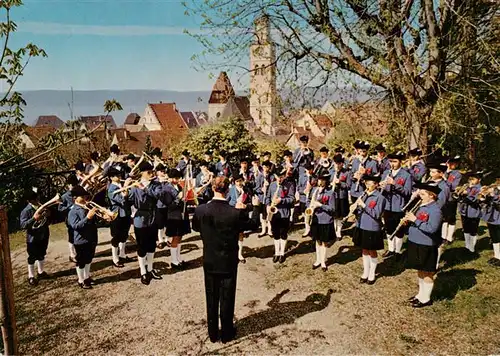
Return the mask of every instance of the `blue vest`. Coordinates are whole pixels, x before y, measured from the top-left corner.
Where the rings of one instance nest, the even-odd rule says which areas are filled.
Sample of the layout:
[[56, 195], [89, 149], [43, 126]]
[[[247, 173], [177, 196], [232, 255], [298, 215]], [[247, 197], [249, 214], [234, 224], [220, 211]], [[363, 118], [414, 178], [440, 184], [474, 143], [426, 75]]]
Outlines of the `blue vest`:
[[307, 202], [308, 206], [311, 202], [313, 197], [316, 195], [316, 201], [320, 202], [322, 205], [314, 210], [314, 216], [312, 222], [314, 224], [332, 224], [334, 220], [333, 216], [335, 209], [335, 195], [334, 191], [330, 188], [324, 188], [321, 193], [316, 193], [321, 188], [317, 187], [314, 187], [311, 192], [311, 193]]
[[481, 189], [481, 185], [479, 184], [474, 186], [466, 188], [466, 194], [461, 200], [459, 204], [459, 211], [462, 216], [469, 218], [479, 218], [481, 215], [481, 210], [479, 202], [477, 196]]
[[[205, 190], [197, 197], [202, 199], [206, 202], [213, 198], [213, 193], [211, 183], [203, 189]], [[204, 175], [201, 171], [196, 177], [195, 181], [195, 185], [196, 189], [201, 187], [207, 183], [207, 182], [203, 180], [205, 179]]]
[[87, 219], [88, 210], [74, 203], [68, 215], [68, 225], [73, 229], [74, 245], [80, 245], [88, 243], [97, 244], [98, 238], [97, 228], [96, 223], [97, 215], [92, 219]]
[[[276, 206], [278, 210], [277, 215], [282, 218], [289, 218], [293, 207], [295, 202], [295, 183], [290, 179], [284, 179], [278, 191], [277, 197], [281, 198], [281, 202]], [[270, 185], [267, 191], [265, 202], [266, 205], [270, 205], [277, 189], [277, 181], [273, 181]]]
[[249, 194], [245, 191], [244, 187], [241, 188], [241, 192], [239, 191], [235, 185], [233, 185], [229, 190], [229, 192], [226, 198], [226, 199], [229, 203], [230, 206], [235, 207], [239, 198], [241, 197], [241, 202], [244, 204], [248, 203]]
[[357, 211], [358, 216], [357, 219], [357, 227], [364, 230], [371, 231], [380, 231], [382, 227], [382, 223], [381, 218], [386, 206], [386, 200], [379, 190], [375, 190], [372, 194], [367, 196], [365, 195], [362, 199], [366, 206], [363, 208], [359, 207]]
[[232, 175], [231, 169], [228, 162], [227, 161], [223, 163], [219, 161], [219, 163], [218, 161], [215, 168], [216, 170], [216, 174], [219, 176], [225, 176], [229, 178], [233, 176]]
[[164, 202], [167, 207], [167, 216], [168, 220], [184, 220], [183, 212], [184, 214], [184, 197], [179, 200], [178, 196], [182, 189], [180, 185], [174, 185], [170, 183], [166, 186], [163, 196], [164, 198]]
[[412, 176], [413, 180], [414, 183], [419, 182], [421, 182], [427, 171], [426, 167], [422, 161], [416, 162], [418, 163], [413, 164], [409, 170], [410, 175]]
[[305, 175], [306, 170], [304, 168], [306, 164], [312, 164], [314, 160], [314, 153], [312, 149], [309, 149], [309, 153], [308, 154], [304, 154], [301, 149], [302, 148], [298, 148], [293, 152], [292, 161], [294, 169], [298, 170], [299, 177], [300, 176]]
[[[411, 196], [413, 183], [411, 175], [405, 170], [402, 167], [398, 172], [393, 178], [394, 184], [390, 185], [386, 185], [383, 191], [383, 196], [387, 199], [387, 203], [385, 209], [386, 211], [397, 212], [402, 212], [402, 209], [406, 204]], [[382, 180], [386, 179], [390, 174], [392, 177], [392, 170], [386, 170], [382, 176]]]
[[431, 246], [439, 245], [441, 241], [441, 228], [442, 216], [441, 207], [436, 202], [432, 202], [424, 206], [421, 206], [415, 213], [417, 220], [410, 225], [408, 238], [411, 242], [422, 245]]
[[489, 224], [496, 225], [500, 225], [500, 191], [498, 188], [494, 190], [494, 196], [488, 196], [485, 201], [483, 206], [482, 215], [483, 220]]
[[48, 240], [50, 235], [49, 226], [48, 222], [43, 226], [37, 229], [33, 229], [33, 224], [35, 223], [34, 214], [36, 210], [31, 204], [28, 204], [22, 211], [20, 215], [20, 225], [21, 229], [26, 230], [26, 243], [32, 243], [36, 241], [43, 241]]
[[72, 205], [73, 205], [73, 200], [70, 189], [68, 191], [64, 193], [61, 197], [62, 202], [58, 205], [58, 211], [64, 214], [66, 218]]
[[365, 190], [364, 184], [362, 183], [357, 184], [357, 180], [353, 179], [354, 175], [359, 169], [361, 165], [366, 169], [365, 174], [372, 175], [376, 175], [378, 172], [377, 162], [373, 160], [369, 157], [365, 159], [363, 165], [360, 160], [357, 156], [352, 163], [351, 171], [351, 175], [350, 195], [355, 198], [357, 198], [363, 194]]
[[266, 191], [269, 190], [270, 182], [274, 181], [275, 177], [274, 175], [269, 173], [266, 177], [263, 173], [258, 175], [255, 181], [254, 192], [258, 197], [260, 203], [263, 204], [265, 203], [264, 184], [267, 180], [268, 184], [266, 190]]
[[390, 162], [388, 158], [386, 157], [384, 157], [378, 164], [378, 170], [380, 173], [384, 173], [386, 171], [390, 169]]
[[162, 193], [161, 186], [152, 182], [144, 189], [136, 187], [130, 188], [128, 198], [129, 202], [132, 202], [134, 206], [137, 210], [134, 216], [133, 221], [134, 227], [139, 228], [151, 227], [155, 222], [155, 213], [157, 201], [159, 198], [163, 198]]
[[445, 180], [440, 180], [438, 184], [438, 186], [441, 190], [441, 191], [438, 196], [437, 202], [438, 206], [442, 209], [444, 206], [449, 200], [451, 195], [450, 190], [448, 185]]
[[338, 178], [340, 182], [335, 185], [335, 189], [336, 199], [348, 199], [349, 185], [350, 177], [350, 172], [344, 168], [338, 172], [336, 172], [335, 167], [332, 167], [329, 172], [331, 177], [331, 184], [333, 188], [333, 182], [335, 178]]
[[108, 187], [108, 196], [110, 203], [110, 210], [114, 212], [118, 212], [118, 217], [131, 217], [131, 208], [129, 203], [128, 198], [119, 193], [113, 194], [117, 190], [121, 188], [116, 185], [112, 183]]

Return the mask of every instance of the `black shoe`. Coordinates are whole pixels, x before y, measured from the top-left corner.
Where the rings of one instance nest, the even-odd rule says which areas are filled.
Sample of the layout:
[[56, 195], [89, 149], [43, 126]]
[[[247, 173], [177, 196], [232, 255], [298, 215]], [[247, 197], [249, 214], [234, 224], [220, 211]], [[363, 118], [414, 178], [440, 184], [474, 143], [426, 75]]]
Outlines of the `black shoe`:
[[175, 270], [181, 270], [183, 269], [183, 265], [181, 263], [177, 264], [171, 263], [171, 268]]
[[135, 259], [128, 256], [127, 256], [123, 258], [121, 258], [122, 262], [123, 263], [127, 263], [136, 261], [135, 260]]
[[233, 328], [233, 329], [226, 333], [223, 333], [221, 339], [222, 343], [226, 343], [231, 341], [235, 339], [237, 333], [237, 329], [235, 328]]
[[257, 235], [259, 239], [260, 238], [261, 238], [267, 235], [267, 233], [261, 233]]
[[124, 264], [120, 261], [117, 262], [119, 263], [115, 263], [113, 260], [113, 266], [117, 268], [123, 268], [124, 266]]
[[157, 280], [161, 280], [163, 279], [161, 275], [157, 274], [159, 273], [153, 269], [150, 273], [149, 271], [150, 279], [152, 279], [150, 278]]
[[86, 289], [91, 289], [94, 288], [90, 285], [88, 285], [84, 283], [79, 283], [77, 284], [81, 287], [79, 288]]
[[38, 279], [45, 279], [49, 278], [49, 276], [45, 271], [38, 274]]
[[149, 274], [145, 274], [141, 276], [141, 283], [145, 285], [149, 285], [151, 280], [150, 279]]
[[274, 255], [273, 258], [273, 263], [277, 263], [279, 261], [279, 257], [281, 256]]
[[323, 268], [322, 266], [322, 271], [325, 272], [329, 269], [327, 268], [329, 267], [325, 266]]
[[393, 256], [394, 254], [395, 256], [395, 252], [391, 251], [386, 251], [382, 256], [382, 258], [389, 258]]
[[38, 280], [36, 278], [32, 277], [28, 279], [28, 283], [32, 286], [34, 286], [38, 285]]
[[314, 263], [312, 266], [313, 271], [314, 270], [318, 269], [321, 265], [322, 264], [315, 265]]
[[360, 278], [359, 283], [360, 283], [362, 284], [367, 283], [368, 279], [366, 278]]
[[212, 343], [215, 343], [219, 341], [219, 337], [217, 336], [210, 336], [209, 334], [209, 338]]
[[279, 256], [279, 263], [281, 264], [285, 262], [286, 258], [283, 254], [282, 256]]
[[366, 284], [367, 283], [369, 285], [373, 285], [375, 283], [375, 279], [373, 280], [367, 280]]
[[409, 298], [408, 299], [407, 301], [411, 303], [415, 303], [417, 301], [417, 297], [415, 296], [413, 296]]
[[490, 259], [486, 262], [490, 265], [494, 266], [498, 266], [500, 263], [500, 259], [494, 258], [494, 257]]
[[91, 278], [86, 278], [88, 279], [84, 280], [84, 284], [89, 286], [96, 285], [96, 282]]
[[70, 256], [69, 258], [69, 262], [76, 263], [77, 263], [77, 262], [75, 258]]
[[246, 259], [244, 257], [243, 259], [239, 259], [239, 263], [245, 264], [246, 263]]
[[425, 307], [430, 306], [433, 304], [432, 300], [427, 301], [429, 302], [423, 303], [417, 299], [412, 303], [412, 307], [417, 308], [421, 308]]

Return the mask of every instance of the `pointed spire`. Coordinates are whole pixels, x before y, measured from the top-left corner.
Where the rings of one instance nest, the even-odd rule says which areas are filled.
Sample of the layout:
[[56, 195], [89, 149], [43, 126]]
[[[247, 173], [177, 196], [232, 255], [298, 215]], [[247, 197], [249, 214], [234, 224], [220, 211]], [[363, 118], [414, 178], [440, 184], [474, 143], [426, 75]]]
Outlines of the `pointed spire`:
[[222, 71], [219, 76], [213, 87], [211, 95], [209, 100], [209, 104], [222, 104], [227, 103], [230, 98], [235, 96], [235, 93], [229, 78], [226, 72]]

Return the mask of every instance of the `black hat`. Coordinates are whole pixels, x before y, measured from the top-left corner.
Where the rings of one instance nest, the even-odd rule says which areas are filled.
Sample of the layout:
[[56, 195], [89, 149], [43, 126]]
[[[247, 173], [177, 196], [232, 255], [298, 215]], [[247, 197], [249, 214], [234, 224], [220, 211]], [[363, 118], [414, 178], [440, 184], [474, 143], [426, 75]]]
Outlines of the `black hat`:
[[419, 148], [415, 148], [413, 149], [412, 149], [408, 151], [408, 155], [413, 156], [421, 156], [423, 153], [421, 149]]
[[127, 155], [126, 159], [129, 160], [135, 160], [136, 158], [134, 154], [131, 153]]
[[392, 153], [387, 156], [389, 158], [387, 159], [391, 159], [404, 160], [405, 158], [405, 154], [401, 151], [397, 151]]
[[329, 150], [326, 146], [324, 146], [320, 148], [320, 152], [327, 152], [328, 154]]
[[75, 166], [75, 170], [84, 171], [85, 169], [84, 165], [82, 161], [77, 161], [79, 162], [75, 163], [74, 168]]
[[450, 157], [447, 162], [450, 163], [459, 163], [461, 159], [461, 156], [457, 155], [456, 156]]
[[99, 156], [99, 152], [95, 151], [90, 154], [90, 158], [95, 161], [97, 161], [98, 160], [100, 155]]
[[360, 140], [356, 140], [353, 144], [353, 146], [354, 148], [359, 149], [361, 144], [361, 141]]
[[110, 167], [108, 171], [107, 172], [107, 176], [109, 177], [113, 177], [120, 176], [121, 178], [122, 173], [117, 169], [114, 167]]
[[206, 152], [203, 154], [208, 155], [212, 156], [213, 154], [213, 150], [209, 149], [210, 150], [204, 151]]
[[310, 162], [306, 162], [304, 165], [304, 169], [309, 170], [314, 168], [314, 165]]
[[441, 190], [437, 184], [432, 182], [430, 183], [422, 183], [418, 182], [413, 186], [417, 189], [421, 189], [429, 191], [433, 193], [437, 196], [441, 191]]
[[256, 155], [252, 155], [251, 157], [251, 161], [254, 162], [260, 162], [260, 157]]
[[183, 150], [181, 154], [184, 156], [190, 156], [190, 152], [186, 149], [184, 150]]
[[293, 153], [289, 150], [285, 150], [283, 153], [284, 158], [286, 156], [293, 156]]
[[83, 187], [79, 186], [75, 186], [71, 191], [71, 196], [73, 197], [90, 196], [90, 193], [86, 191]]
[[374, 150], [377, 151], [382, 152], [386, 152], [386, 144], [384, 143], [380, 143], [376, 146], [375, 146]]
[[225, 150], [220, 150], [219, 152], [219, 156], [226, 158], [227, 158], [227, 151]]
[[157, 147], [155, 148], [151, 151], [151, 155], [154, 156], [156, 156], [161, 157], [162, 155], [162, 150], [161, 152], [160, 148]]
[[370, 145], [371, 146], [369, 142], [365, 141], [361, 141], [360, 143], [359, 141], [359, 147], [357, 148], [366, 150], [370, 149]]
[[27, 190], [24, 194], [25, 200], [32, 201], [37, 200], [39, 195], [38, 194], [38, 189], [34, 188]]
[[302, 135], [304, 136], [301, 136], [299, 140], [302, 142], [306, 142], [306, 144], [309, 140], [309, 137], [306, 135]]
[[262, 162], [262, 166], [264, 166], [271, 167], [272, 165], [272, 164], [269, 160], [265, 160], [267, 161]]
[[245, 156], [239, 159], [241, 160], [239, 161], [240, 163], [244, 162], [249, 163], [247, 162], [251, 161], [251, 158], [249, 156]]
[[271, 152], [267, 151], [266, 151], [262, 153], [262, 156], [267, 156], [265, 155], [271, 156]]
[[120, 149], [119, 149], [118, 145], [114, 144], [112, 146], [111, 144], [110, 151], [112, 153], [118, 154], [120, 153]]
[[171, 169], [170, 169], [168, 174], [169, 178], [181, 178], [182, 176], [181, 172], [178, 170], [174, 168], [173, 168]]
[[480, 179], [483, 177], [484, 173], [484, 171], [471, 171], [466, 173], [466, 176], [471, 177], [477, 178]]
[[429, 161], [426, 165], [427, 169], [436, 169], [442, 172], [444, 172], [448, 169], [447, 168], [446, 164], [445, 164], [440, 161], [436, 160], [432, 161]]
[[234, 180], [235, 182], [239, 180], [244, 180], [244, 176], [242, 174], [238, 174], [234, 176]]
[[78, 179], [76, 175], [74, 174], [72, 174], [68, 176], [66, 183], [70, 185], [74, 186], [78, 185]]
[[160, 164], [156, 165], [155, 170], [158, 171], [165, 171], [166, 169], [165, 165], [161, 164], [163, 163], [158, 163]]
[[366, 181], [370, 181], [379, 182], [381, 181], [381, 176], [379, 175], [371, 175], [365, 174], [362, 176], [362, 180]]
[[155, 168], [148, 162], [144, 162], [144, 161], [140, 163], [139, 167], [139, 171], [142, 172], [151, 171]]
[[283, 169], [275, 173], [280, 177], [287, 175], [288, 171], [288, 169], [287, 168], [283, 168]]
[[199, 162], [198, 160], [198, 166], [201, 167], [203, 166], [208, 167], [208, 162], [204, 160], [200, 160]]
[[341, 146], [337, 146], [339, 147], [335, 148], [334, 152], [337, 153], [345, 153], [345, 149]]
[[328, 182], [330, 181], [331, 177], [329, 173], [325, 171], [326, 172], [321, 172], [323, 173], [318, 176], [319, 181], [320, 180], [326, 180]]
[[340, 154], [335, 154], [333, 157], [333, 161], [336, 163], [344, 163], [344, 159], [342, 155]]

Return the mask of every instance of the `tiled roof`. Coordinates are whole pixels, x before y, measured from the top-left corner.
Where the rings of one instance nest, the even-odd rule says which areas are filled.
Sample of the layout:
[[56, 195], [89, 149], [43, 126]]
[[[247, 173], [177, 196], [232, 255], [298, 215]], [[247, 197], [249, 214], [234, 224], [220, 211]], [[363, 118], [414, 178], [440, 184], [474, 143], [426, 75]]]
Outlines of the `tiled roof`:
[[315, 151], [319, 151], [320, 148], [325, 145], [324, 138], [325, 137], [317, 137], [310, 132], [310, 131], [300, 127], [295, 127], [293, 132], [291, 133], [289, 137], [295, 136], [298, 142], [301, 136], [305, 135], [309, 137], [309, 147]]
[[311, 116], [316, 124], [317, 125], [321, 128], [325, 127], [329, 128], [333, 127], [332, 121], [330, 119], [327, 115], [321, 114], [311, 114]]
[[198, 126], [198, 123], [194, 114], [195, 113], [188, 111], [190, 112], [180, 112], [181, 117], [189, 128], [194, 128]]
[[233, 117], [238, 117], [244, 120], [252, 120], [250, 113], [249, 101], [248, 97], [240, 96], [236, 96], [229, 99], [221, 115], [222, 118]]
[[355, 123], [360, 123], [365, 130], [370, 133], [376, 132], [379, 136], [384, 136], [388, 134], [388, 126], [387, 124], [390, 117], [390, 108], [383, 104], [377, 104], [368, 102], [363, 104], [337, 108], [336, 113], [332, 117], [334, 125], [338, 122], [343, 121], [347, 121]]
[[188, 127], [177, 109], [175, 103], [156, 103], [154, 104], [150, 103], [149, 105], [161, 125], [163, 130], [183, 131], [188, 129]]
[[35, 127], [39, 127], [48, 126], [57, 129], [64, 125], [64, 123], [58, 116], [54, 115], [47, 115], [45, 116], [39, 116], [35, 124]]
[[124, 124], [125, 125], [137, 125], [140, 119], [140, 115], [136, 113], [130, 113], [126, 118]]
[[[99, 115], [95, 116], [79, 116], [78, 120], [86, 125], [87, 129], [91, 130], [101, 124], [101, 122], [105, 121], [106, 123], [106, 128], [109, 129], [115, 129], [118, 127], [117, 126], [112, 115]], [[104, 129], [104, 125], [102, 125], [102, 129]]]
[[24, 126], [23, 129], [26, 134], [31, 140], [35, 146], [37, 145], [38, 141], [50, 134], [55, 133], [56, 129], [50, 126], [35, 126], [37, 127]]
[[222, 71], [220, 74], [213, 87], [211, 95], [209, 100], [209, 104], [222, 104], [227, 103], [229, 99], [235, 95], [235, 93], [229, 78], [226, 72]]

